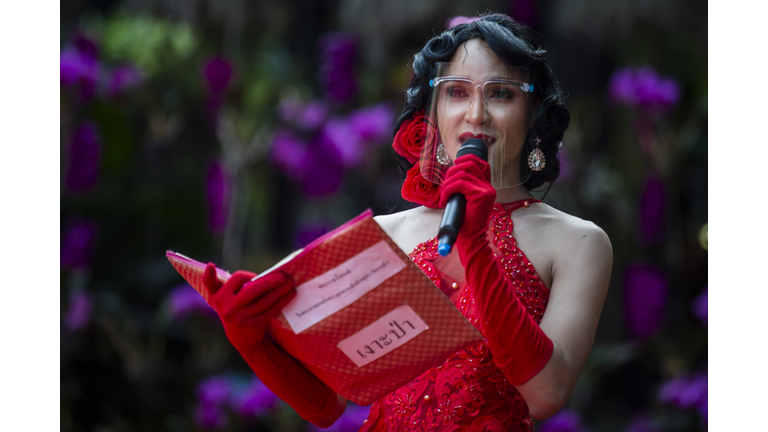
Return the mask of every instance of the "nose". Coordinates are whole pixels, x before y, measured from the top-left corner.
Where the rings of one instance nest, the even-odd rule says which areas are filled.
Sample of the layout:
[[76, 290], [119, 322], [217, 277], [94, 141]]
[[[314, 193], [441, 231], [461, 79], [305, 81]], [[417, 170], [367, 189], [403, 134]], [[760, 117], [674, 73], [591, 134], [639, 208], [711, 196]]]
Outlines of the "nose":
[[489, 119], [487, 116], [487, 112], [485, 108], [485, 104], [483, 96], [483, 89], [481, 84], [475, 87], [473, 92], [473, 96], [469, 103], [469, 104], [465, 113], [465, 121], [471, 124], [482, 125], [487, 123]]

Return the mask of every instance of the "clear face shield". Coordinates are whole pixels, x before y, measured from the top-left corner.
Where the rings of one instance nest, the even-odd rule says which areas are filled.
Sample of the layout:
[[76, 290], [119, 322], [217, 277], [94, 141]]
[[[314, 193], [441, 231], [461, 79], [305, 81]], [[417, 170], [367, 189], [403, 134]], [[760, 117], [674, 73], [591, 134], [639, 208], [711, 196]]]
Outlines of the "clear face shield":
[[429, 127], [419, 162], [422, 176], [433, 183], [442, 183], [446, 172], [453, 162], [462, 143], [471, 138], [479, 138], [488, 145], [488, 160], [491, 170], [491, 184], [498, 189], [516, 186], [524, 182], [529, 172], [520, 173], [520, 160], [523, 144], [529, 129], [533, 113], [534, 101], [532, 72], [529, 68], [504, 66], [480, 67], [459, 63], [437, 63], [437, 74], [430, 82], [432, 93], [426, 112]]

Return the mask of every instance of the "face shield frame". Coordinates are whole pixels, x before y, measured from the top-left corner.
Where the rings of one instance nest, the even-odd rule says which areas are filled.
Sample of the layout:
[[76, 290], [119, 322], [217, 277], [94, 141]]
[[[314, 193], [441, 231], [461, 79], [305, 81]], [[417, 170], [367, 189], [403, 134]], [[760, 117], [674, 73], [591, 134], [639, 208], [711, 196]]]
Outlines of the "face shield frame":
[[480, 67], [459, 63], [436, 63], [436, 73], [429, 83], [432, 89], [425, 114], [426, 134], [419, 161], [422, 176], [433, 183], [441, 184], [446, 172], [453, 164], [453, 159], [464, 141], [472, 137], [481, 139], [489, 145], [488, 161], [491, 167], [491, 183], [496, 189], [515, 186], [522, 183], [519, 172], [520, 154], [531, 124], [535, 101], [532, 69], [526, 67], [500, 66]]

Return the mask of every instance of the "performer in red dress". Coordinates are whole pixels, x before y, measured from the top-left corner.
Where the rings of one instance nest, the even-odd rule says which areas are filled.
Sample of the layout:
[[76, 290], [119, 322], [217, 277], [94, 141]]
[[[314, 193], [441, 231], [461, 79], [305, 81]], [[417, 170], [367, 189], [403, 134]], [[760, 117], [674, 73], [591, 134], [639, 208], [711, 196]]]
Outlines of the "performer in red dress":
[[[569, 119], [563, 94], [532, 31], [503, 15], [496, 14], [454, 27], [433, 38], [413, 60], [414, 77], [406, 94], [405, 108], [399, 118], [393, 144], [404, 179], [402, 197], [423, 205], [401, 213], [376, 217], [377, 222], [482, 333], [486, 341], [458, 353], [373, 404], [361, 431], [533, 431], [533, 419], [546, 419], [564, 407], [588, 358], [610, 278], [613, 254], [606, 234], [594, 224], [563, 213], [533, 198], [529, 191], [559, 177], [557, 153]], [[307, 420], [323, 428], [332, 425], [343, 413], [346, 401], [264, 337], [265, 326], [296, 294], [289, 278], [278, 271], [250, 283], [253, 273], [238, 271], [222, 287], [216, 279], [214, 265], [208, 265], [205, 281], [229, 338], [260, 379]], [[436, 233], [448, 198], [458, 192], [466, 197], [466, 215], [452, 253], [442, 258], [437, 251]], [[474, 137], [488, 145], [488, 162], [472, 155], [456, 157], [461, 144]]]

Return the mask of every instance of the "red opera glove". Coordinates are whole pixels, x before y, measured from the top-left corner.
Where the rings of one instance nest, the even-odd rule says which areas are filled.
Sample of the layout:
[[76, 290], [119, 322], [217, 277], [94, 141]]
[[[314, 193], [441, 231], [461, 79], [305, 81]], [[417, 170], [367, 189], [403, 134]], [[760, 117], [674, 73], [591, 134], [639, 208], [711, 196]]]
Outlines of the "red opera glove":
[[292, 278], [281, 272], [274, 272], [250, 283], [255, 274], [244, 271], [235, 272], [223, 287], [217, 279], [215, 266], [210, 262], [204, 271], [203, 282], [212, 295], [212, 305], [219, 315], [229, 340], [264, 384], [281, 399], [294, 408], [301, 417], [321, 427], [328, 427], [340, 417], [345, 407], [336, 393], [309, 371], [294, 358], [280, 349], [265, 335], [266, 327], [270, 319], [280, 314], [281, 310], [296, 295]]
[[462, 193], [466, 199], [465, 219], [459, 231], [455, 244], [465, 271], [466, 280], [477, 307], [489, 348], [493, 354], [494, 362], [513, 386], [523, 384], [539, 372], [549, 360], [553, 351], [553, 343], [540, 328], [533, 318], [527, 314], [510, 281], [506, 277], [487, 240], [488, 221], [497, 194], [490, 183], [490, 166], [474, 155], [466, 155], [456, 159], [456, 164], [447, 171], [442, 187], [440, 204], [444, 205], [453, 193]]
[[[487, 222], [492, 210], [496, 196], [496, 191], [490, 183], [490, 165], [475, 155], [464, 155], [456, 159], [454, 165], [448, 169], [441, 186], [439, 207], [445, 208], [449, 199], [453, 194], [460, 193], [466, 198], [465, 216], [458, 235], [456, 245], [460, 238], [485, 239], [487, 228]], [[462, 263], [466, 262], [462, 258]]]

